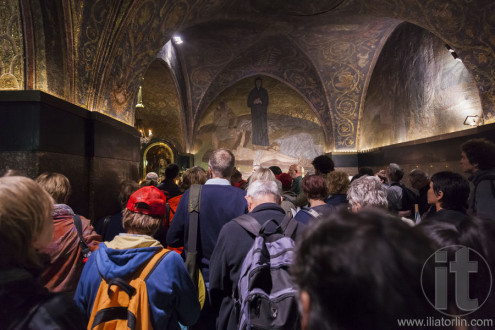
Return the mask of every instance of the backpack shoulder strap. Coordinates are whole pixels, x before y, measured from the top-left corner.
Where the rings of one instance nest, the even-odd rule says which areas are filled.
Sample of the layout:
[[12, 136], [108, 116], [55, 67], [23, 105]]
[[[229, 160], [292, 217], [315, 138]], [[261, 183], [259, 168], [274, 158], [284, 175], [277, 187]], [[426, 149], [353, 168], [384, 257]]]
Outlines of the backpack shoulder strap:
[[189, 213], [193, 212], [194, 211], [199, 213], [200, 211], [200, 205], [201, 195], [202, 185], [196, 184], [192, 184], [189, 190]]
[[90, 251], [90, 249], [84, 239], [82, 229], [82, 222], [80, 216], [75, 214], [74, 216], [73, 214], [73, 221], [79, 238], [79, 242], [81, 246], [83, 257], [87, 257]]
[[300, 210], [304, 211], [303, 212], [309, 215], [314, 218], [316, 218], [321, 215], [318, 212], [311, 208], [304, 208]]
[[[101, 235], [103, 239], [105, 238], [111, 218], [110, 214], [109, 216], [106, 216], [103, 220], [102, 232]], [[82, 232], [82, 227], [81, 230]]]
[[167, 249], [163, 248], [158, 252], [156, 253], [155, 254], [146, 264], [146, 265], [141, 272], [138, 277], [139, 278], [145, 281], [146, 281], [151, 274], [156, 268], [158, 265], [165, 257], [171, 251]]
[[262, 226], [259, 223], [255, 218], [250, 215], [246, 214], [244, 214], [232, 220], [237, 223], [243, 228], [250, 233], [255, 236], [258, 236]]
[[285, 236], [292, 238], [298, 225], [297, 221], [291, 216], [287, 215], [286, 215], [282, 221], [281, 223], [281, 227]]
[[188, 248], [188, 251], [195, 253], [197, 249], [197, 243], [199, 219], [200, 205], [202, 185], [195, 184], [190, 187], [189, 194], [189, 206], [188, 210], [190, 215], [189, 218]]

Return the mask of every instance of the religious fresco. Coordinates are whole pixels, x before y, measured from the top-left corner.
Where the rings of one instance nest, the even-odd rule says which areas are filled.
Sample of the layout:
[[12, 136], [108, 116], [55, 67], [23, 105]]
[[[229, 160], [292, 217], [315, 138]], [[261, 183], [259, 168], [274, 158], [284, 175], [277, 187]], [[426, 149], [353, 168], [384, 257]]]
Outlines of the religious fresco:
[[[359, 136], [359, 150], [368, 149], [462, 130], [472, 127], [463, 124], [467, 116], [481, 116], [482, 112], [479, 95], [473, 78], [461, 61], [456, 61], [446, 48], [444, 42], [429, 32], [412, 24], [402, 23], [388, 40], [377, 62], [369, 86], [360, 125]], [[409, 44], [415, 44], [412, 50]]]
[[179, 150], [184, 150], [185, 146], [185, 137], [181, 115], [181, 106], [175, 85], [169, 68], [161, 60], [157, 59], [151, 64], [146, 73], [142, 82], [142, 93], [144, 108], [138, 109], [138, 114], [143, 126], [146, 130], [151, 129], [153, 134], [153, 139], [170, 141]]
[[19, 6], [19, 2], [15, 1], [2, 1], [0, 4], [0, 90], [13, 90], [24, 89], [24, 65], [23, 60], [24, 56], [22, 27]]
[[200, 121], [194, 141], [195, 164], [206, 168], [209, 155], [215, 148], [226, 148], [233, 151], [236, 158], [236, 164], [243, 173], [248, 174], [252, 169], [254, 165], [268, 166], [277, 165], [286, 170], [292, 164], [297, 163], [309, 167], [313, 158], [325, 152], [326, 147], [323, 131], [318, 119], [313, 110], [299, 94], [281, 82], [271, 77], [261, 76], [263, 84], [269, 95], [268, 114], [267, 122], [269, 139], [269, 146], [253, 145], [252, 140], [253, 133], [251, 111], [247, 104], [247, 96], [253, 88], [255, 77], [251, 77], [244, 79], [227, 89], [216, 98], [207, 109]]
[[331, 138], [333, 130], [332, 125], [331, 111], [328, 108], [324, 90], [318, 73], [312, 62], [308, 58], [305, 54], [288, 39], [281, 36], [273, 36], [263, 39], [246, 52], [234, 60], [219, 74], [216, 77], [205, 94], [199, 107], [196, 113], [196, 121], [203, 113], [204, 107], [211, 103], [216, 97], [218, 93], [242, 78], [249, 77], [256, 73], [270, 74], [270, 75], [278, 78], [294, 88], [302, 95], [314, 110], [324, 130], [328, 145], [333, 142]]

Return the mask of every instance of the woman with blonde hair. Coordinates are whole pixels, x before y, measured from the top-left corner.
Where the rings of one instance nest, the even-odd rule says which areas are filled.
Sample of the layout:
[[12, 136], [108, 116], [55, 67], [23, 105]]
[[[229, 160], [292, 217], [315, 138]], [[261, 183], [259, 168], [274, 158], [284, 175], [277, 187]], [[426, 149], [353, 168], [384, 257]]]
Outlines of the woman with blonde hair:
[[43, 267], [43, 261], [39, 251], [44, 249], [51, 243], [54, 229], [52, 218], [52, 198], [40, 186], [30, 179], [18, 176], [0, 177], [0, 307], [0, 328], [13, 329], [84, 329], [83, 318], [69, 295], [50, 293], [40, 284], [38, 279]]
[[348, 205], [347, 196], [347, 191], [349, 187], [350, 183], [349, 177], [347, 173], [342, 171], [333, 171], [328, 173], [326, 178], [329, 196], [326, 198], [325, 202], [330, 205], [344, 207]]

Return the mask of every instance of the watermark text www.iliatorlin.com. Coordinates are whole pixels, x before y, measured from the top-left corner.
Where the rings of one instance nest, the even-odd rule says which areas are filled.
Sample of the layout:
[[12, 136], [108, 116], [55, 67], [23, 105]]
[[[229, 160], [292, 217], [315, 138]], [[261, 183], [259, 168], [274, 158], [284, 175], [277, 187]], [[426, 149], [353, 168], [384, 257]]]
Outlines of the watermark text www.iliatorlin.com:
[[398, 319], [397, 321], [399, 327], [475, 327], [488, 327], [493, 328], [494, 323], [492, 319], [472, 319], [470, 320], [458, 318], [443, 318], [427, 317], [422, 319]]

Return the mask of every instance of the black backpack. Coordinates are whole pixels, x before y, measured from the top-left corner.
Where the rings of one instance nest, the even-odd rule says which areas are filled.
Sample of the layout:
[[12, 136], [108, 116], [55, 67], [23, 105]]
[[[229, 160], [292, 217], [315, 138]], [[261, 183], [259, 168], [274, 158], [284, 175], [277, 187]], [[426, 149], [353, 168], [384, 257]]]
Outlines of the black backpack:
[[390, 185], [393, 186], [399, 186], [402, 190], [402, 205], [400, 211], [406, 211], [411, 210], [412, 212], [412, 216], [414, 216], [414, 204], [418, 204], [418, 197], [416, 193], [405, 186], [404, 184], [395, 182]]

